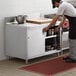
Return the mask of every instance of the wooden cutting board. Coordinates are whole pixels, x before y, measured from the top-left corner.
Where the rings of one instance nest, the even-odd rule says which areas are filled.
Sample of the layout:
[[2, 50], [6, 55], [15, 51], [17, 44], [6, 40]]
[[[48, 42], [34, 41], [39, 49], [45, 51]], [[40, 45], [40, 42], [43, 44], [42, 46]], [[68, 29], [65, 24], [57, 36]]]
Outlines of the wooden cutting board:
[[31, 23], [41, 24], [46, 23], [50, 23], [52, 20], [53, 19], [43, 18], [44, 19], [38, 18], [34, 18], [30, 19], [27, 19], [26, 22]]

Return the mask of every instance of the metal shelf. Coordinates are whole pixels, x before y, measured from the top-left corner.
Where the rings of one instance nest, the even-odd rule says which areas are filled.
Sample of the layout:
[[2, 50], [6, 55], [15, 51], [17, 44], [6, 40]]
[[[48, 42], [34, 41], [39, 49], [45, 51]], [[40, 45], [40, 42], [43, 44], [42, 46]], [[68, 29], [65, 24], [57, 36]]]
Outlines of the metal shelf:
[[49, 36], [46, 36], [45, 39], [50, 38], [57, 37], [57, 35], [53, 35]]

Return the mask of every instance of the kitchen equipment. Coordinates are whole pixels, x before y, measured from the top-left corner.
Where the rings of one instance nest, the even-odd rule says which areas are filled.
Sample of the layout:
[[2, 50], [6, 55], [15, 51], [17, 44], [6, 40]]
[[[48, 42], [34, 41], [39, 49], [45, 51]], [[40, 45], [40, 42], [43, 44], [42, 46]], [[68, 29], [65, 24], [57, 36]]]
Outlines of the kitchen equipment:
[[10, 19], [9, 22], [14, 22], [15, 20], [15, 16], [8, 18]]
[[16, 15], [16, 20], [18, 23], [19, 24], [23, 24], [27, 16], [28, 15], [18, 15], [17, 17]]

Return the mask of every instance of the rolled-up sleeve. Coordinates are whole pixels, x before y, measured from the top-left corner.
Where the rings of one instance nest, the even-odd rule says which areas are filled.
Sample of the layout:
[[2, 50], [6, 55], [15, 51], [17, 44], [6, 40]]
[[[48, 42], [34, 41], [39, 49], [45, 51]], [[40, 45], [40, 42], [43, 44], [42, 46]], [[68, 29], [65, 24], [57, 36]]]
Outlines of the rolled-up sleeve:
[[66, 7], [62, 4], [61, 4], [58, 9], [57, 14], [58, 15], [64, 15], [65, 9]]

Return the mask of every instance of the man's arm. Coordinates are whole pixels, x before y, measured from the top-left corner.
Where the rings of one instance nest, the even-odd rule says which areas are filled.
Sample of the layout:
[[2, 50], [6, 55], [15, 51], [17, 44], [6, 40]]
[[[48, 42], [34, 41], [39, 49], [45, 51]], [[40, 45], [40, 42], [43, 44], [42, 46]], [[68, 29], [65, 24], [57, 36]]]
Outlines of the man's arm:
[[62, 27], [66, 19], [66, 18], [67, 17], [63, 16], [62, 20], [59, 25], [59, 26], [53, 31], [58, 32], [60, 27]]
[[58, 28], [62, 27], [66, 19], [66, 18], [67, 17], [63, 16], [62, 20], [59, 25]]
[[51, 26], [55, 24], [59, 17], [59, 15], [55, 15], [53, 18], [53, 19], [48, 26], [43, 29], [43, 31], [48, 31]]

